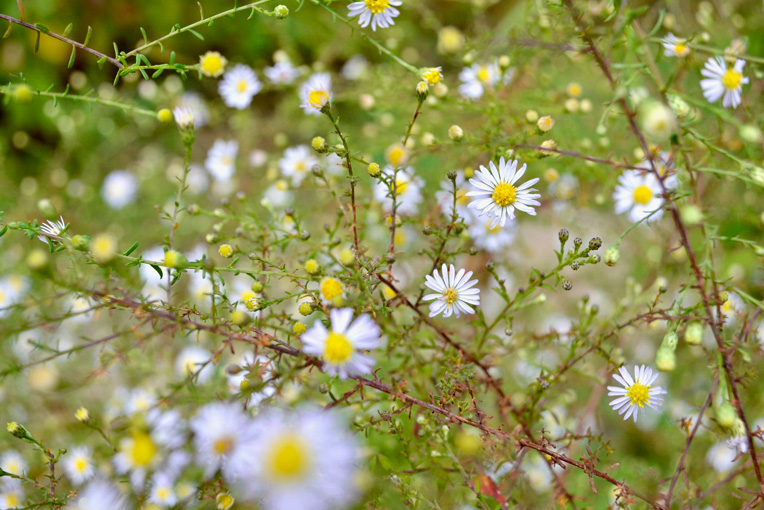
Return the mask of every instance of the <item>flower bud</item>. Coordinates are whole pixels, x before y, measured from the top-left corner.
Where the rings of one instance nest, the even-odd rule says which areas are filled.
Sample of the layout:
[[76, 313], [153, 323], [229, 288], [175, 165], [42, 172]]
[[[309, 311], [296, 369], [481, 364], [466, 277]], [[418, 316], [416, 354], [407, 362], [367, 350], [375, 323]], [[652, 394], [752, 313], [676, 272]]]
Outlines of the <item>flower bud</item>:
[[461, 127], [457, 125], [452, 125], [449, 129], [448, 133], [451, 140], [455, 142], [458, 142], [462, 140], [464, 136], [464, 133]]
[[307, 329], [305, 324], [301, 322], [296, 322], [293, 326], [293, 331], [295, 335], [299, 335], [303, 334], [306, 330]]
[[368, 166], [367, 170], [369, 175], [374, 178], [379, 177], [380, 173], [381, 175], [381, 170], [379, 164], [373, 162], [368, 165]]
[[322, 136], [317, 136], [312, 139], [312, 146], [314, 150], [320, 153], [324, 153], [327, 149], [326, 141]]
[[609, 266], [614, 266], [618, 261], [620, 257], [620, 252], [617, 246], [613, 245], [606, 250], [605, 257], [605, 263]]
[[184, 255], [174, 250], [170, 250], [165, 253], [164, 263], [166, 267], [171, 268], [180, 269], [186, 266], [187, 261]]
[[232, 311], [230, 316], [230, 320], [234, 325], [242, 326], [248, 323], [250, 319], [249, 315], [241, 309], [237, 309]]
[[547, 133], [553, 128], [555, 123], [554, 119], [550, 116], [545, 116], [538, 119], [537, 126], [538, 130], [543, 133]]
[[12, 435], [17, 438], [29, 441], [35, 441], [34, 439], [27, 429], [22, 425], [14, 421], [7, 424], [7, 431]]
[[85, 423], [89, 422], [91, 420], [88, 409], [84, 407], [79, 407], [75, 413], [75, 416], [78, 421]]
[[416, 88], [416, 92], [420, 99], [423, 99], [427, 97], [429, 90], [429, 86], [426, 81], [421, 81], [417, 84]]
[[320, 265], [317, 261], [313, 259], [309, 259], [309, 260], [305, 262], [304, 267], [305, 271], [309, 274], [314, 275], [318, 273], [320, 269]]
[[112, 261], [117, 256], [117, 241], [112, 234], [104, 233], [96, 236], [90, 244], [91, 253], [96, 261], [102, 264], [106, 264]]
[[735, 409], [726, 399], [719, 407], [716, 411], [716, 418], [719, 425], [726, 429], [730, 428], [734, 425], [737, 414]]
[[669, 372], [674, 370], [676, 366], [676, 356], [673, 350], [662, 345], [658, 350], [656, 354], [656, 361], [655, 359], [656, 366], [659, 371]]
[[691, 322], [686, 328], [684, 336], [684, 340], [690, 345], [700, 345], [702, 341], [703, 337], [703, 327], [702, 323], [698, 322]]
[[602, 245], [602, 239], [598, 237], [593, 237], [589, 242], [589, 250], [595, 251], [599, 249]]
[[251, 286], [251, 290], [256, 293], [258, 293], [262, 292], [263, 288], [263, 284], [258, 281], [254, 281]]
[[563, 243], [567, 242], [569, 238], [569, 233], [567, 229], [564, 228], [559, 231], [558, 236], [560, 242]]
[[662, 347], [664, 346], [672, 350], [672, 351], [676, 350], [677, 345], [678, 341], [678, 336], [674, 331], [670, 331], [663, 337]]
[[[232, 495], [226, 492], [218, 493], [215, 500], [216, 508], [218, 510], [229, 510], [233, 505], [236, 499]], [[278, 7], [283, 7], [282, 5]]]
[[32, 100], [33, 95], [33, 91], [28, 85], [24, 84], [19, 84], [21, 85], [16, 86], [14, 91], [16, 100], [21, 103], [26, 103]]
[[346, 266], [351, 266], [355, 261], [355, 257], [352, 251], [348, 249], [342, 251], [339, 258], [341, 263]]
[[86, 235], [76, 235], [72, 237], [72, 245], [76, 250], [83, 251], [88, 251], [90, 243], [90, 237]]
[[286, 6], [282, 4], [283, 5], [278, 5], [274, 10], [274, 14], [277, 19], [285, 19], [289, 14], [289, 10]]
[[313, 311], [313, 306], [310, 302], [305, 302], [299, 305], [299, 313], [303, 315], [303, 316], [307, 316], [311, 314]]
[[172, 111], [167, 108], [163, 108], [158, 111], [157, 116], [158, 120], [163, 123], [169, 123], [173, 121], [174, 119], [174, 115], [173, 117]]
[[218, 251], [221, 256], [225, 258], [231, 258], [233, 255], [233, 248], [228, 244], [224, 244], [219, 246], [219, 250]]

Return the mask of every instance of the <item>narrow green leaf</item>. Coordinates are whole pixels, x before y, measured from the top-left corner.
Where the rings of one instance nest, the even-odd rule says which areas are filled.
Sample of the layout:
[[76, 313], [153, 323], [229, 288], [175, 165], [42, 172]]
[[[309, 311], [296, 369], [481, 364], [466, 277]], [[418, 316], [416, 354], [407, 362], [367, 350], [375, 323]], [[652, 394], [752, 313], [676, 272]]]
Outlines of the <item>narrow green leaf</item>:
[[[90, 26], [88, 26], [88, 30], [84, 41], [83, 46], [87, 46], [90, 40], [92, 33], [92, 27]], [[115, 48], [115, 53], [116, 51], [116, 43], [114, 44]]]
[[66, 36], [70, 33], [73, 27], [73, 23], [69, 23], [63, 32], [63, 35]]
[[1, 231], [0, 229], [0, 237], [4, 236], [5, 234], [8, 230], [8, 226], [6, 225], [4, 225], [2, 229]]
[[148, 45], [148, 40], [146, 32], [143, 27], [139, 27], [144, 39], [144, 45]]
[[163, 272], [161, 268], [157, 265], [153, 264], [151, 264], [151, 267], [159, 274], [160, 278], [163, 278]]
[[204, 37], [200, 34], [192, 29], [188, 29], [188, 31], [192, 33], [195, 36], [201, 40], [204, 41]]
[[35, 23], [34, 25], [39, 31], [43, 33], [47, 34], [51, 31], [44, 25], [39, 23]]
[[40, 32], [37, 32], [36, 42], [35, 44], [35, 48], [34, 52], [36, 53], [39, 51], [40, 37], [41, 37]]
[[67, 68], [72, 68], [74, 64], [76, 55], [76, 47], [73, 45], [72, 44], [72, 49], [70, 57]]
[[135, 242], [124, 254], [124, 256], [128, 256], [138, 247], [139, 243], [137, 242]]

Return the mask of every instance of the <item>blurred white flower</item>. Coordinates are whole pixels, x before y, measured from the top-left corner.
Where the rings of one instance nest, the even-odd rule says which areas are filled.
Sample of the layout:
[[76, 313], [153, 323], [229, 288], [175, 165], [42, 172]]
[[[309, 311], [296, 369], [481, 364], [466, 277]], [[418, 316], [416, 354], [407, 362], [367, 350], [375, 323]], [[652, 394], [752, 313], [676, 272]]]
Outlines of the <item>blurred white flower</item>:
[[238, 142], [235, 140], [226, 141], [218, 138], [208, 152], [205, 163], [205, 167], [213, 178], [217, 181], [227, 181], [232, 177], [235, 171], [235, 165], [238, 152]]
[[[395, 175], [395, 181], [394, 186], [396, 194], [396, 215], [412, 215], [417, 213], [419, 205], [422, 199], [421, 191], [424, 185], [423, 180], [414, 174], [414, 167], [407, 167], [396, 172], [394, 166], [387, 166], [382, 171], [382, 175], [391, 180]], [[392, 213], [393, 201], [387, 184], [380, 179], [376, 184], [374, 190], [374, 197], [376, 201], [382, 204], [384, 210], [389, 213]]]
[[135, 201], [138, 187], [138, 182], [136, 177], [130, 172], [123, 170], [115, 170], [105, 177], [101, 190], [101, 194], [104, 200], [111, 208], [119, 210]]
[[271, 83], [285, 85], [291, 84], [296, 79], [299, 74], [297, 70], [287, 59], [276, 63], [270, 67], [265, 67], [262, 71]]
[[320, 115], [324, 106], [331, 103], [332, 96], [331, 85], [331, 76], [327, 73], [316, 73], [311, 76], [301, 89], [300, 96], [302, 102], [301, 106], [307, 114], [316, 115]]
[[262, 88], [262, 84], [257, 77], [256, 73], [251, 67], [237, 63], [237, 65], [226, 71], [222, 79], [218, 85], [218, 90], [227, 106], [238, 109], [243, 109], [250, 105], [252, 99]]
[[283, 156], [279, 161], [279, 165], [282, 175], [291, 179], [294, 186], [299, 186], [306, 176], [310, 174], [313, 166], [319, 163], [318, 159], [314, 155], [310, 148], [306, 145], [298, 145], [300, 146], [290, 147], [285, 150]]

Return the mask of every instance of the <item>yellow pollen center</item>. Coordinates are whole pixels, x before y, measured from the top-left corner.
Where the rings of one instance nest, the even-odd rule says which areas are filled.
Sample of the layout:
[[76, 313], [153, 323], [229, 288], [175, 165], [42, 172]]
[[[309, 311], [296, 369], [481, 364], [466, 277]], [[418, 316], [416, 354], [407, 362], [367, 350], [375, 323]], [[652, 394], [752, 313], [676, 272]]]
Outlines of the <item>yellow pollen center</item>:
[[452, 288], [447, 288], [443, 293], [443, 297], [444, 297], [448, 305], [452, 305], [458, 298], [458, 293]]
[[636, 404], [643, 408], [645, 403], [650, 404], [650, 386], [641, 384], [637, 380], [634, 384], [630, 386], [627, 392], [627, 398], [628, 396], [632, 405]]
[[213, 444], [213, 449], [216, 455], [224, 455], [228, 453], [232, 450], [234, 441], [229, 437], [224, 437], [216, 440]]
[[242, 93], [246, 91], [248, 83], [244, 80], [240, 80], [237, 84], [237, 88], [238, 92]]
[[408, 181], [403, 180], [399, 179], [396, 179], [395, 188], [396, 195], [400, 195], [404, 194], [408, 185]]
[[653, 194], [651, 190], [647, 186], [643, 185], [636, 188], [633, 193], [634, 201], [639, 204], [645, 205], [649, 203], [652, 198]]
[[688, 51], [688, 47], [684, 44], [679, 43], [681, 44], [676, 44], [674, 48], [675, 53], [680, 54], [678, 55], [683, 55]]
[[320, 90], [311, 90], [309, 94], [308, 103], [314, 108], [320, 110], [329, 100], [328, 94], [324, 91]]
[[295, 164], [295, 169], [296, 171], [301, 173], [305, 171], [306, 169], [306, 164], [304, 161], [300, 161]]
[[6, 493], [5, 496], [5, 502], [7, 506], [7, 508], [15, 508], [19, 505], [21, 501], [15, 493]]
[[218, 72], [222, 69], [223, 65], [222, 61], [217, 55], [211, 55], [204, 58], [202, 62], [202, 67], [205, 72], [209, 74], [214, 74]]
[[346, 335], [331, 331], [328, 336], [326, 342], [324, 356], [325, 360], [333, 364], [345, 364], [350, 358], [353, 350], [352, 345]]
[[516, 201], [516, 189], [513, 185], [505, 183], [501, 183], [496, 186], [492, 195], [493, 200], [500, 206], [506, 206]]
[[329, 278], [321, 284], [321, 291], [325, 299], [332, 301], [338, 296], [342, 294], [343, 290], [342, 284], [337, 280], [333, 278]]
[[84, 471], [87, 468], [88, 464], [87, 460], [81, 457], [76, 459], [75, 463], [75, 467], [76, 471], [80, 472]]
[[302, 477], [309, 466], [310, 460], [310, 455], [306, 444], [301, 438], [290, 435], [284, 435], [276, 440], [269, 449], [266, 455], [268, 470], [268, 474], [278, 481], [293, 481]]
[[170, 489], [168, 488], [163, 487], [158, 489], [157, 488], [156, 495], [159, 500], [167, 500], [170, 494]]
[[500, 228], [499, 224], [496, 224], [493, 228], [491, 227], [492, 223], [492, 221], [488, 221], [485, 225], [487, 233], [493, 234], [499, 232]]
[[486, 66], [481, 66], [477, 74], [477, 76], [478, 80], [484, 83], [488, 82], [490, 78], [490, 71], [488, 67]]
[[151, 464], [157, 452], [157, 448], [149, 435], [141, 432], [136, 434], [132, 437], [133, 443], [132, 441], [131, 455], [134, 465], [145, 467]]
[[369, 10], [375, 15], [384, 12], [389, 6], [389, 0], [365, 0], [366, 5]]
[[737, 89], [740, 85], [741, 80], [743, 76], [741, 74], [732, 70], [728, 70], [722, 78], [722, 82], [726, 89], [732, 90]]
[[435, 69], [426, 71], [423, 75], [423, 78], [430, 84], [435, 84], [439, 83], [441, 79], [441, 75], [439, 71]]

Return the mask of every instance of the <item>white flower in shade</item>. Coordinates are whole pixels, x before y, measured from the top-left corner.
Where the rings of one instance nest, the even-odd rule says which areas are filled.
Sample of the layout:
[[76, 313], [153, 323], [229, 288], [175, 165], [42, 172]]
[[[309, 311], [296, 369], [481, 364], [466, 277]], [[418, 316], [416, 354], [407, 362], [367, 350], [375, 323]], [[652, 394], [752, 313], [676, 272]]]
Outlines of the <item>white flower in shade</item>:
[[326, 173], [336, 176], [342, 176], [347, 175], [346, 160], [334, 153], [329, 153], [331, 154], [327, 154], [323, 162], [323, 166]]
[[[654, 174], [638, 170], [626, 170], [618, 179], [619, 183], [614, 192], [615, 210], [617, 214], [628, 212], [631, 221], [636, 222], [641, 220], [657, 209], [662, 207], [664, 200], [661, 195], [662, 191], [658, 180]], [[663, 211], [659, 211], [652, 215], [651, 220], [658, 220], [662, 215]]]
[[741, 102], [742, 84], [749, 84], [749, 78], [742, 75], [745, 61], [740, 59], [736, 60], [732, 69], [728, 69], [726, 63], [722, 57], [712, 57], [705, 63], [704, 68], [700, 73], [707, 78], [702, 80], [701, 79], [700, 84], [704, 95], [707, 100], [712, 103], [722, 98], [722, 105], [726, 108], [737, 108]]
[[73, 484], [80, 485], [94, 476], [95, 473], [93, 465], [91, 449], [87, 447], [79, 446], [70, 450], [64, 458], [63, 463], [64, 471]]
[[96, 479], [87, 484], [83, 490], [79, 491], [77, 499], [72, 506], [66, 506], [74, 510], [128, 510], [131, 506], [126, 497], [117, 486], [103, 479]]
[[[396, 170], [393, 166], [387, 166], [382, 171], [382, 175], [386, 177], [388, 181], [395, 179], [394, 185], [396, 198], [396, 215], [412, 215], [417, 213], [419, 205], [422, 199], [421, 191], [424, 185], [422, 179], [414, 175], [414, 171], [413, 167], [408, 167]], [[381, 203], [385, 211], [391, 214], [393, 207], [393, 202], [389, 185], [381, 180], [375, 185], [374, 194], [375, 200]]]
[[264, 356], [259, 355], [256, 358], [252, 352], [246, 352], [239, 358], [233, 361], [244, 369], [236, 374], [227, 374], [227, 384], [229, 391], [233, 394], [240, 394], [242, 391], [242, 385], [249, 374], [256, 374], [258, 380], [263, 381], [264, 385], [256, 391], [247, 391], [249, 398], [247, 402], [248, 407], [259, 405], [263, 401], [275, 395], [278, 375], [276, 363], [272, 360]]
[[187, 428], [186, 423], [181, 414], [177, 411], [172, 409], [164, 410], [155, 407], [147, 412], [145, 419], [150, 431], [151, 438], [153, 442], [162, 447], [168, 449], [177, 449], [187, 444]]
[[334, 413], [318, 409], [305, 408], [294, 411], [272, 409], [258, 416], [255, 420], [252, 432], [253, 442], [248, 456], [249, 464], [234, 487], [237, 494], [244, 499], [258, 499], [263, 510], [292, 510], [302, 508], [314, 510], [342, 510], [352, 504], [357, 495], [354, 480], [358, 450], [353, 438], [339, 421]]
[[294, 186], [299, 186], [303, 179], [312, 172], [312, 167], [320, 162], [315, 156], [307, 145], [301, 145], [285, 149], [283, 157], [279, 161], [279, 166], [283, 176], [290, 178]]
[[306, 83], [302, 86], [300, 95], [302, 102], [301, 106], [307, 114], [315, 115], [319, 115], [324, 106], [331, 103], [332, 96], [331, 87], [331, 76], [327, 73], [316, 73], [311, 76]]
[[125, 406], [125, 411], [127, 415], [132, 415], [138, 413], [143, 413], [149, 411], [157, 402], [155, 394], [147, 390], [140, 388], [134, 388], [127, 396]]
[[[41, 224], [40, 227], [41, 231], [45, 234], [58, 237], [63, 233], [67, 226], [62, 216], [60, 216], [59, 221], [56, 222], [49, 220]], [[48, 240], [49, 238], [44, 235], [39, 235], [38, 238], [42, 243], [48, 244]]]
[[476, 197], [468, 207], [480, 210], [482, 215], [487, 215], [493, 218], [491, 229], [497, 225], [505, 226], [507, 219], [512, 220], [515, 216], [515, 209], [522, 211], [535, 216], [536, 212], [533, 206], [541, 205], [536, 199], [540, 197], [531, 186], [539, 181], [539, 177], [532, 179], [521, 185], [517, 185], [518, 181], [524, 174], [527, 168], [525, 163], [518, 169], [518, 160], [507, 161], [502, 157], [499, 162], [498, 168], [494, 162], [489, 163], [490, 170], [481, 165], [474, 178], [469, 180], [474, 189], [467, 193], [467, 197]]
[[195, 129], [206, 125], [209, 120], [209, 111], [205, 101], [200, 94], [192, 91], [183, 94], [176, 103], [176, 108], [187, 109], [190, 111]]
[[341, 72], [344, 78], [348, 80], [353, 81], [361, 79], [367, 71], [369, 67], [369, 61], [361, 54], [350, 57], [344, 64]]
[[666, 391], [659, 386], [652, 386], [658, 376], [658, 372], [654, 373], [652, 369], [644, 366], [634, 366], [634, 379], [624, 366], [619, 369], [620, 375], [615, 373], [613, 375], [617, 382], [621, 384], [623, 388], [616, 386], [608, 386], [608, 396], [618, 397], [609, 403], [613, 410], [619, 410], [619, 415], [624, 415], [624, 421], [631, 416], [636, 423], [639, 411], [646, 405], [657, 411], [657, 406], [661, 404]]
[[398, 0], [363, 0], [350, 3], [348, 6], [350, 18], [359, 16], [359, 25], [364, 28], [371, 24], [372, 30], [376, 31], [377, 25], [381, 28], [386, 28], [394, 24], [394, 18], [400, 15], [400, 11], [394, 7], [402, 5], [402, 1]]
[[727, 292], [727, 299], [722, 304], [720, 309], [725, 319], [730, 322], [735, 321], [741, 313], [742, 314], [745, 310], [745, 305], [741, 297], [736, 292]]
[[175, 361], [175, 369], [177, 376], [185, 379], [195, 377], [196, 383], [202, 384], [209, 380], [214, 373], [214, 366], [211, 362], [212, 354], [208, 351], [196, 346], [189, 346], [182, 350], [178, 355]]
[[19, 476], [21, 476], [25, 474], [27, 470], [27, 464], [21, 455], [16, 450], [7, 450], [0, 458], [0, 469], [9, 473]]
[[453, 264], [449, 267], [443, 264], [440, 274], [436, 268], [431, 275], [425, 275], [425, 286], [436, 292], [423, 296], [424, 301], [435, 301], [429, 305], [430, 317], [442, 314], [446, 318], [454, 314], [459, 318], [461, 312], [474, 315], [475, 311], [470, 305], [479, 306], [480, 296], [480, 290], [473, 287], [480, 282], [476, 279], [471, 281], [472, 271], [467, 272], [462, 268], [457, 273]]
[[276, 208], [282, 208], [288, 206], [293, 202], [294, 196], [287, 181], [283, 179], [279, 179], [266, 189], [261, 200], [261, 204], [266, 203]]
[[174, 478], [166, 473], [161, 472], [154, 475], [151, 480], [149, 493], [148, 502], [163, 508], [168, 508], [177, 504], [178, 498], [174, 489]]
[[735, 459], [737, 456], [737, 452], [729, 447], [724, 441], [720, 441], [711, 447], [706, 454], [706, 460], [713, 468], [716, 472], [725, 473], [731, 471], [735, 465]]
[[115, 471], [119, 474], [128, 475], [133, 488], [137, 490], [142, 490], [144, 486], [148, 472], [157, 467], [162, 462], [162, 455], [159, 447], [148, 432], [136, 429], [131, 432], [130, 436], [124, 438], [120, 441], [118, 453], [113, 458]]
[[105, 177], [101, 190], [101, 194], [105, 202], [113, 209], [121, 209], [135, 201], [138, 187], [138, 182], [135, 176], [130, 172], [123, 170], [115, 170]]
[[[462, 218], [467, 219], [472, 211], [468, 208], [469, 199], [466, 195], [467, 193], [465, 172], [459, 169], [456, 173], [455, 185], [456, 183], [456, 214]], [[440, 182], [440, 190], [435, 193], [439, 205], [442, 213], [448, 218], [452, 217], [454, 206], [454, 186], [449, 178]]]
[[24, 500], [23, 487], [20, 480], [5, 478], [0, 483], [0, 510], [22, 508]]
[[271, 83], [276, 84], [286, 85], [290, 84], [296, 79], [299, 74], [296, 68], [287, 59], [274, 64], [274, 66], [264, 68], [263, 73]]
[[238, 151], [238, 143], [236, 140], [226, 141], [218, 138], [208, 152], [205, 163], [206, 168], [213, 178], [217, 181], [226, 181], [230, 179], [235, 171], [235, 164]]
[[218, 89], [226, 105], [233, 108], [243, 109], [250, 105], [253, 97], [262, 89], [262, 85], [253, 69], [245, 65], [239, 64], [226, 72], [218, 85]]
[[[653, 157], [653, 164], [659, 175], [663, 178], [664, 186], [668, 189], [675, 189], [677, 186], [677, 177], [675, 171], [675, 158], [669, 153], [664, 151], [657, 154]], [[636, 165], [636, 166], [645, 170], [646, 171], [652, 171], [652, 167], [649, 160], [645, 159]]]
[[[484, 94], [486, 89], [491, 90], [502, 80], [502, 72], [497, 62], [486, 64], [480, 64], [476, 63], [469, 67], [464, 68], [458, 76], [462, 83], [458, 88], [461, 95], [472, 100], [477, 100]], [[514, 74], [512, 70], [508, 70], [504, 72], [503, 83], [506, 84], [510, 82]]]
[[476, 212], [470, 210], [470, 214], [465, 217], [465, 221], [469, 226], [469, 233], [476, 247], [490, 253], [500, 253], [512, 246], [515, 239], [515, 224], [511, 224], [504, 228], [497, 225], [493, 225], [493, 220], [479, 216]]
[[198, 461], [205, 470], [205, 477], [209, 478], [222, 469], [224, 477], [229, 481], [236, 479], [236, 473], [246, 473], [250, 453], [247, 447], [247, 442], [257, 439], [251, 430], [251, 423], [248, 416], [238, 404], [232, 403], [215, 402], [206, 405], [200, 409], [196, 416], [191, 419], [190, 426], [194, 435], [193, 442]]
[[370, 373], [375, 361], [372, 357], [363, 354], [358, 350], [369, 350], [381, 346], [380, 330], [374, 321], [367, 315], [363, 314], [353, 320], [353, 310], [349, 308], [332, 309], [330, 313], [330, 330], [326, 328], [321, 321], [316, 321], [310, 329], [301, 335], [301, 339], [304, 345], [303, 351], [320, 358], [324, 361], [323, 368], [329, 375], [339, 375], [340, 379], [344, 380], [352, 376]]
[[687, 40], [685, 39], [676, 37], [673, 33], [669, 33], [662, 41], [664, 52], [667, 57], [684, 57], [690, 54], [690, 48], [687, 44]]
[[175, 121], [179, 128], [184, 129], [194, 126], [194, 114], [193, 110], [189, 107], [185, 106], [176, 106], [173, 111], [173, 116]]

